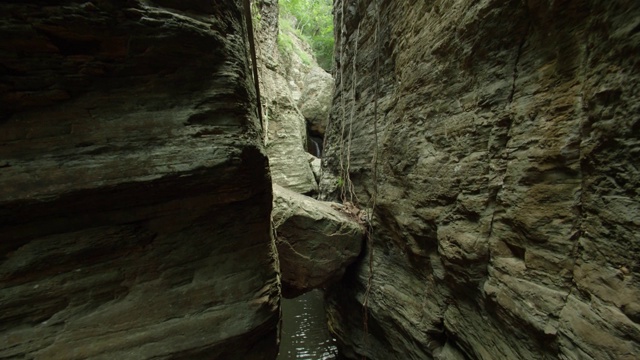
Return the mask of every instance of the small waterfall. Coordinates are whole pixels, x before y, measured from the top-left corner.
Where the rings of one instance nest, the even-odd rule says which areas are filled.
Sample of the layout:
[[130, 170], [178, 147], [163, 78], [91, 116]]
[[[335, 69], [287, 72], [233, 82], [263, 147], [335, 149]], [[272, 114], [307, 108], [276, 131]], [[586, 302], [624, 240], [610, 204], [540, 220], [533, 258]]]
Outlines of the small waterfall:
[[308, 136], [307, 145], [307, 151], [311, 154], [319, 158], [323, 157], [322, 156], [322, 147], [323, 141], [321, 138], [314, 136]]

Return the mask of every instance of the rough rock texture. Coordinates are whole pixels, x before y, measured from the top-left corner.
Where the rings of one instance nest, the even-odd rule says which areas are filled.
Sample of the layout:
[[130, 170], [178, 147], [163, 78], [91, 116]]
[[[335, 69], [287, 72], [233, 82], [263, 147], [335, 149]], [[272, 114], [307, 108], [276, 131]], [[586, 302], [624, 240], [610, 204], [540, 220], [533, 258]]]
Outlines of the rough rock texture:
[[321, 159], [309, 154], [308, 157], [309, 162], [311, 166], [315, 179], [319, 182], [321, 177], [322, 171], [321, 164], [322, 166]]
[[348, 213], [349, 209], [340, 204], [319, 201], [286, 189], [274, 184], [273, 190], [274, 200], [273, 217], [274, 227], [277, 234], [276, 241], [281, 269], [283, 293], [284, 297], [294, 297], [312, 289], [318, 288], [341, 278], [347, 266], [351, 264], [361, 252], [364, 228], [353, 214]]
[[0, 359], [273, 359], [276, 353], [279, 288], [270, 230], [271, 189], [267, 160], [263, 151], [248, 57], [245, 23], [240, 1], [149, 2], [103, 1], [5, 2], [0, 7], [0, 160]]
[[303, 80], [303, 91], [298, 101], [298, 105], [307, 123], [308, 129], [316, 135], [324, 136], [325, 131], [332, 102], [334, 81], [332, 76], [321, 68], [316, 66], [312, 68], [306, 75]]
[[[309, 68], [295, 52], [282, 54], [277, 44], [278, 34], [278, 2], [274, 0], [261, 0], [256, 2], [256, 13], [260, 15], [256, 27], [258, 46], [258, 58], [262, 103], [266, 127], [265, 142], [273, 179], [273, 182], [300, 193], [317, 193], [318, 186], [307, 158], [306, 146], [307, 138], [307, 130], [305, 120], [296, 104], [302, 90], [296, 79], [304, 77]], [[302, 44], [293, 34], [289, 34], [296, 47], [302, 48]]]
[[[353, 358], [392, 359], [637, 359], [640, 353], [640, 98], [640, 1], [395, 1], [345, 0], [336, 2], [337, 62], [336, 96], [327, 134], [321, 190], [328, 198], [338, 184], [352, 182], [363, 207], [376, 195], [373, 241], [364, 260], [350, 268], [344, 281], [331, 292], [330, 318], [344, 354]], [[363, 334], [362, 303], [368, 303], [367, 338]], [[370, 288], [368, 258], [372, 260]]]

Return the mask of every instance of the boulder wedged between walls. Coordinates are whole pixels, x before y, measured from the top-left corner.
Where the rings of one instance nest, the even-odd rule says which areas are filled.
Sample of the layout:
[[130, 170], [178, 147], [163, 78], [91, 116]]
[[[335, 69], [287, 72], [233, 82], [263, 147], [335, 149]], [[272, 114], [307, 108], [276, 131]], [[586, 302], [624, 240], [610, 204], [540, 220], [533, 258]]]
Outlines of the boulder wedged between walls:
[[340, 279], [348, 265], [354, 262], [362, 250], [365, 230], [361, 219], [348, 212], [343, 204], [319, 201], [273, 184], [274, 198], [273, 221], [277, 235], [276, 240], [282, 277], [283, 295], [288, 298], [294, 297], [315, 288], [320, 288]]

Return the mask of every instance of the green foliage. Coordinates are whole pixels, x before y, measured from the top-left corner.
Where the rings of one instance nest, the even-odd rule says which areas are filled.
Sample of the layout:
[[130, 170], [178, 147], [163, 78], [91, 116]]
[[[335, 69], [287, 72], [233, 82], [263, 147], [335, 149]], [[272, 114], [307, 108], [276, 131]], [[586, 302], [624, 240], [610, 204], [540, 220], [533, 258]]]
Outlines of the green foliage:
[[333, 57], [334, 38], [333, 31], [332, 0], [279, 0], [280, 12], [280, 26], [288, 26], [293, 28], [307, 40], [311, 46], [313, 50], [319, 65], [328, 71], [331, 69]]
[[292, 26], [291, 21], [287, 18], [281, 18], [279, 24], [280, 26], [280, 30], [278, 34], [277, 42], [280, 53], [286, 56], [294, 52], [299, 56], [304, 64], [309, 65], [311, 64], [311, 58], [309, 54], [303, 51], [298, 47], [294, 45], [293, 39], [290, 34], [293, 33], [302, 38], [304, 36], [297, 30]]
[[251, 8], [252, 20], [253, 26], [255, 30], [259, 30], [261, 27], [261, 22], [262, 18], [259, 10], [257, 6], [257, 1], [256, 3], [255, 1], [251, 3]]
[[294, 47], [293, 40], [290, 34], [292, 30], [289, 20], [281, 18], [279, 22], [280, 30], [278, 34], [277, 42], [279, 49], [282, 54], [289, 54], [293, 51]]

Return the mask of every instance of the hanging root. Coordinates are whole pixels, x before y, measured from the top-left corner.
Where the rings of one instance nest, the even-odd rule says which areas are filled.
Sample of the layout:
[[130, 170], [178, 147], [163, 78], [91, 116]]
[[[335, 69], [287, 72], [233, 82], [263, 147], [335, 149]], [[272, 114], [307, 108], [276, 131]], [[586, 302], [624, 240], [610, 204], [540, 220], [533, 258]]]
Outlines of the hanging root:
[[[353, 124], [356, 113], [358, 72], [357, 63], [359, 37], [360, 33], [360, 22], [355, 33], [352, 67], [351, 92], [351, 107], [349, 117], [347, 118], [346, 108], [344, 71], [347, 46], [346, 40], [347, 30], [345, 26], [346, 0], [342, 0], [341, 7], [338, 55], [340, 68], [339, 72], [340, 86], [339, 84], [340, 103], [342, 111], [340, 125], [340, 150], [339, 154], [340, 172], [340, 177], [338, 181], [340, 186], [340, 199], [345, 205], [354, 207], [359, 215], [363, 213], [359, 209], [359, 204], [350, 175], [351, 148], [353, 131]], [[379, 155], [378, 132], [378, 116], [380, 61], [380, 36], [379, 32], [380, 14], [380, 0], [375, 0], [377, 9], [376, 14], [374, 40], [377, 54], [375, 62], [375, 91], [373, 125], [374, 129], [374, 148], [372, 162], [372, 171], [373, 189], [368, 206], [370, 210], [360, 219], [364, 220], [366, 228], [366, 245], [369, 252], [368, 261], [369, 272], [363, 302], [363, 318], [364, 346], [368, 348], [369, 320], [369, 302], [371, 294], [373, 275], [373, 243], [374, 235], [373, 218], [375, 213], [378, 190], [378, 159]]]
[[367, 230], [367, 246], [369, 253], [368, 261], [369, 271], [363, 303], [363, 329], [365, 337], [364, 342], [365, 346], [368, 346], [368, 336], [369, 332], [368, 323], [369, 310], [368, 308], [372, 285], [373, 275], [373, 239], [374, 234], [373, 221], [375, 214], [378, 189], [378, 153], [379, 149], [378, 142], [378, 130], [377, 126], [378, 120], [378, 108], [380, 84], [379, 80], [380, 70], [380, 59], [381, 53], [379, 28], [380, 20], [380, 12], [381, 12], [379, 0], [376, 0], [376, 14], [374, 40], [376, 48], [375, 79], [374, 112], [373, 127], [374, 125], [374, 148], [372, 162], [372, 171], [373, 191], [370, 199], [370, 203], [369, 207], [371, 212], [367, 218], [368, 225]]
[[[355, 116], [357, 92], [357, 64], [358, 46], [360, 30], [360, 24], [358, 24], [355, 37], [355, 43], [353, 59], [353, 68], [351, 109], [349, 120], [349, 129], [347, 143], [347, 158], [345, 175], [345, 185], [347, 188], [347, 193], [349, 197], [349, 202], [353, 203], [357, 203], [357, 197], [355, 197], [354, 185], [350, 178], [350, 161], [352, 137], [353, 120]], [[356, 202], [354, 202], [354, 197], [356, 198]]]
[[346, 107], [344, 92], [345, 85], [344, 84], [344, 62], [346, 46], [345, 41], [346, 30], [344, 26], [345, 6], [345, 0], [342, 0], [342, 6], [339, 35], [340, 33], [340, 45], [339, 49], [340, 67], [340, 99], [342, 114], [341, 120], [340, 149], [340, 154], [339, 158], [340, 166], [340, 174], [339, 183], [341, 198], [342, 202], [344, 202], [346, 198], [344, 182], [344, 172], [345, 174], [344, 157], [345, 148], [344, 140], [346, 124], [345, 120], [346, 116], [345, 106]]

